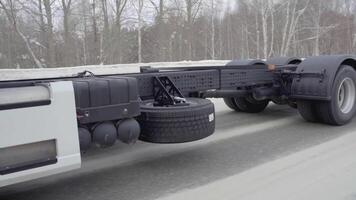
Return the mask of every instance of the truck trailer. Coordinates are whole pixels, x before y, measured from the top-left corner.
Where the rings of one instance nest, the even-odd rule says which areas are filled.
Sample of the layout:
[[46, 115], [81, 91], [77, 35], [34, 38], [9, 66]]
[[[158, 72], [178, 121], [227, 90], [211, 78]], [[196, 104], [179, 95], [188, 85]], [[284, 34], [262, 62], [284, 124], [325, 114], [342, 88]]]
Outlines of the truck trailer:
[[293, 109], [297, 109], [302, 117], [308, 122], [339, 126], [349, 123], [355, 115], [356, 87], [356, 55], [333, 55], [303, 58], [287, 57], [272, 58], [267, 60], [233, 60], [225, 66], [217, 66], [158, 68], [147, 66], [140, 68], [140, 73], [124, 73], [97, 75], [89, 71], [66, 77], [0, 81], [0, 187], [6, 186], [77, 169], [81, 167], [81, 154], [96, 145], [103, 148], [112, 146], [118, 141], [128, 144], [133, 144], [139, 140], [150, 143], [167, 144], [192, 142], [203, 139], [213, 134], [215, 130], [215, 114], [214, 105], [208, 98], [222, 98], [228, 107], [239, 113], [261, 113], [272, 102], [279, 105], [288, 105]]

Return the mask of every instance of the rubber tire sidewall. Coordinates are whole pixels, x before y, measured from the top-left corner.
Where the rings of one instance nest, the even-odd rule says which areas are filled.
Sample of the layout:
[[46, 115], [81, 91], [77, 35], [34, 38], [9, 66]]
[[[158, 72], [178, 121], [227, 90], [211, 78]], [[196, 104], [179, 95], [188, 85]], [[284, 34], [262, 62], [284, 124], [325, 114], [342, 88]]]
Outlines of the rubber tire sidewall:
[[338, 89], [340, 85], [345, 78], [351, 78], [355, 85], [356, 87], [356, 72], [352, 67], [347, 65], [342, 65], [344, 66], [341, 66], [335, 78], [334, 83], [332, 88], [331, 101], [325, 102], [321, 102], [318, 107], [319, 113], [320, 113], [322, 118], [325, 123], [333, 125], [342, 125], [346, 124], [351, 121], [354, 116], [356, 112], [356, 107], [354, 103], [354, 106], [350, 112], [346, 114], [341, 111], [338, 104]]

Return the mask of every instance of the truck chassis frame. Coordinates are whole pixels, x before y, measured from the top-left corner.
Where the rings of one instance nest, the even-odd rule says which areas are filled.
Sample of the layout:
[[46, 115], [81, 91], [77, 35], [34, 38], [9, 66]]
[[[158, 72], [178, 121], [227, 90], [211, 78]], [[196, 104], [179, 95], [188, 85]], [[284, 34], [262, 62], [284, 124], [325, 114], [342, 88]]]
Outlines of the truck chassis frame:
[[[38, 173], [33, 177], [28, 175], [41, 168], [55, 174], [53, 166], [64, 167], [68, 170], [78, 167], [78, 153], [85, 151], [93, 144], [103, 147], [111, 146], [118, 140], [129, 144], [140, 140], [156, 143], [176, 143], [189, 142], [205, 138], [215, 131], [215, 121], [214, 106], [207, 98], [223, 98], [227, 106], [239, 112], [259, 113], [263, 111], [270, 101], [280, 105], [285, 104], [298, 109], [303, 118], [308, 121], [333, 125], [343, 125], [351, 121], [356, 112], [356, 70], [356, 57], [351, 55], [337, 55], [313, 57], [302, 59], [291, 57], [274, 58], [266, 61], [252, 60], [233, 61], [225, 66], [163, 68], [141, 67], [140, 73], [97, 75], [87, 71], [71, 77], [28, 80], [0, 81], [0, 119], [7, 119], [9, 115], [26, 121], [28, 131], [48, 131], [48, 129], [37, 130], [38, 124], [31, 124], [33, 117], [20, 115], [31, 109], [33, 114], [56, 112], [64, 116], [55, 116], [48, 124], [58, 125], [58, 119], [65, 118], [67, 114], [60, 111], [60, 107], [65, 105], [58, 101], [62, 93], [67, 95], [61, 102], [71, 102], [67, 111], [72, 119], [66, 120], [67, 132], [77, 135], [77, 139], [63, 135], [58, 132], [41, 137], [24, 140], [12, 137], [12, 142], [0, 142], [0, 157], [9, 160], [0, 165], [0, 186], [21, 182], [22, 173], [28, 173], [24, 181], [43, 176]], [[33, 158], [22, 162], [9, 159], [13, 156], [21, 156], [18, 152], [27, 149], [33, 152]], [[76, 155], [67, 165], [61, 163], [60, 152], [66, 157]], [[69, 138], [72, 152], [66, 152], [64, 146], [58, 146]], [[43, 148], [52, 149], [51, 154], [43, 153], [43, 149], [33, 147], [42, 142], [46, 144]], [[11, 132], [15, 127], [4, 122], [0, 124], [7, 131]], [[44, 120], [50, 116], [37, 116]], [[25, 133], [14, 133], [21, 137]], [[6, 134], [2, 133], [2, 137], [6, 138]], [[46, 108], [50, 110], [41, 112]]]

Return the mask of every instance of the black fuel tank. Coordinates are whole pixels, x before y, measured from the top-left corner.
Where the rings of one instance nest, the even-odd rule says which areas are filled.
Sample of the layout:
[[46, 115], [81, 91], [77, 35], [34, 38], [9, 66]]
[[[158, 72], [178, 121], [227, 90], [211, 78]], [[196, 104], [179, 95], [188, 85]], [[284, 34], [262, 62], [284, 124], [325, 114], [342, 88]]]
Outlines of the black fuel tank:
[[84, 78], [80, 80], [74, 80], [73, 83], [75, 93], [75, 97], [78, 119], [79, 122], [83, 124], [106, 121], [116, 120], [135, 117], [140, 115], [140, 111], [138, 90], [137, 81], [135, 78], [127, 77], [112, 77], [98, 78]]

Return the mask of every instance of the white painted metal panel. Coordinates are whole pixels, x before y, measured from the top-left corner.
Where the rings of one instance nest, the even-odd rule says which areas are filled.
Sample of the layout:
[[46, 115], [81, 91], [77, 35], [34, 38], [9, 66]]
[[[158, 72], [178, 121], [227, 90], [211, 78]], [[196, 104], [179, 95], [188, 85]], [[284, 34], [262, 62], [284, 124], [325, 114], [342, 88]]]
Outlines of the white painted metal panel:
[[[56, 140], [57, 159], [58, 163], [54, 164], [5, 175], [0, 175], [0, 187], [12, 184], [26, 181], [79, 168], [81, 163], [76, 114], [75, 105], [74, 92], [72, 82], [58, 82], [50, 83], [48, 87], [51, 90], [50, 95], [51, 104], [49, 105], [5, 110], [0, 110], [0, 154], [1, 148], [5, 148], [15, 146], [50, 140]], [[40, 88], [36, 88], [34, 93], [38, 92], [41, 97], [31, 97], [31, 99], [45, 98], [44, 87]], [[25, 89], [13, 90], [13, 93], [26, 91], [29, 88]], [[11, 95], [16, 99], [16, 94]]]

